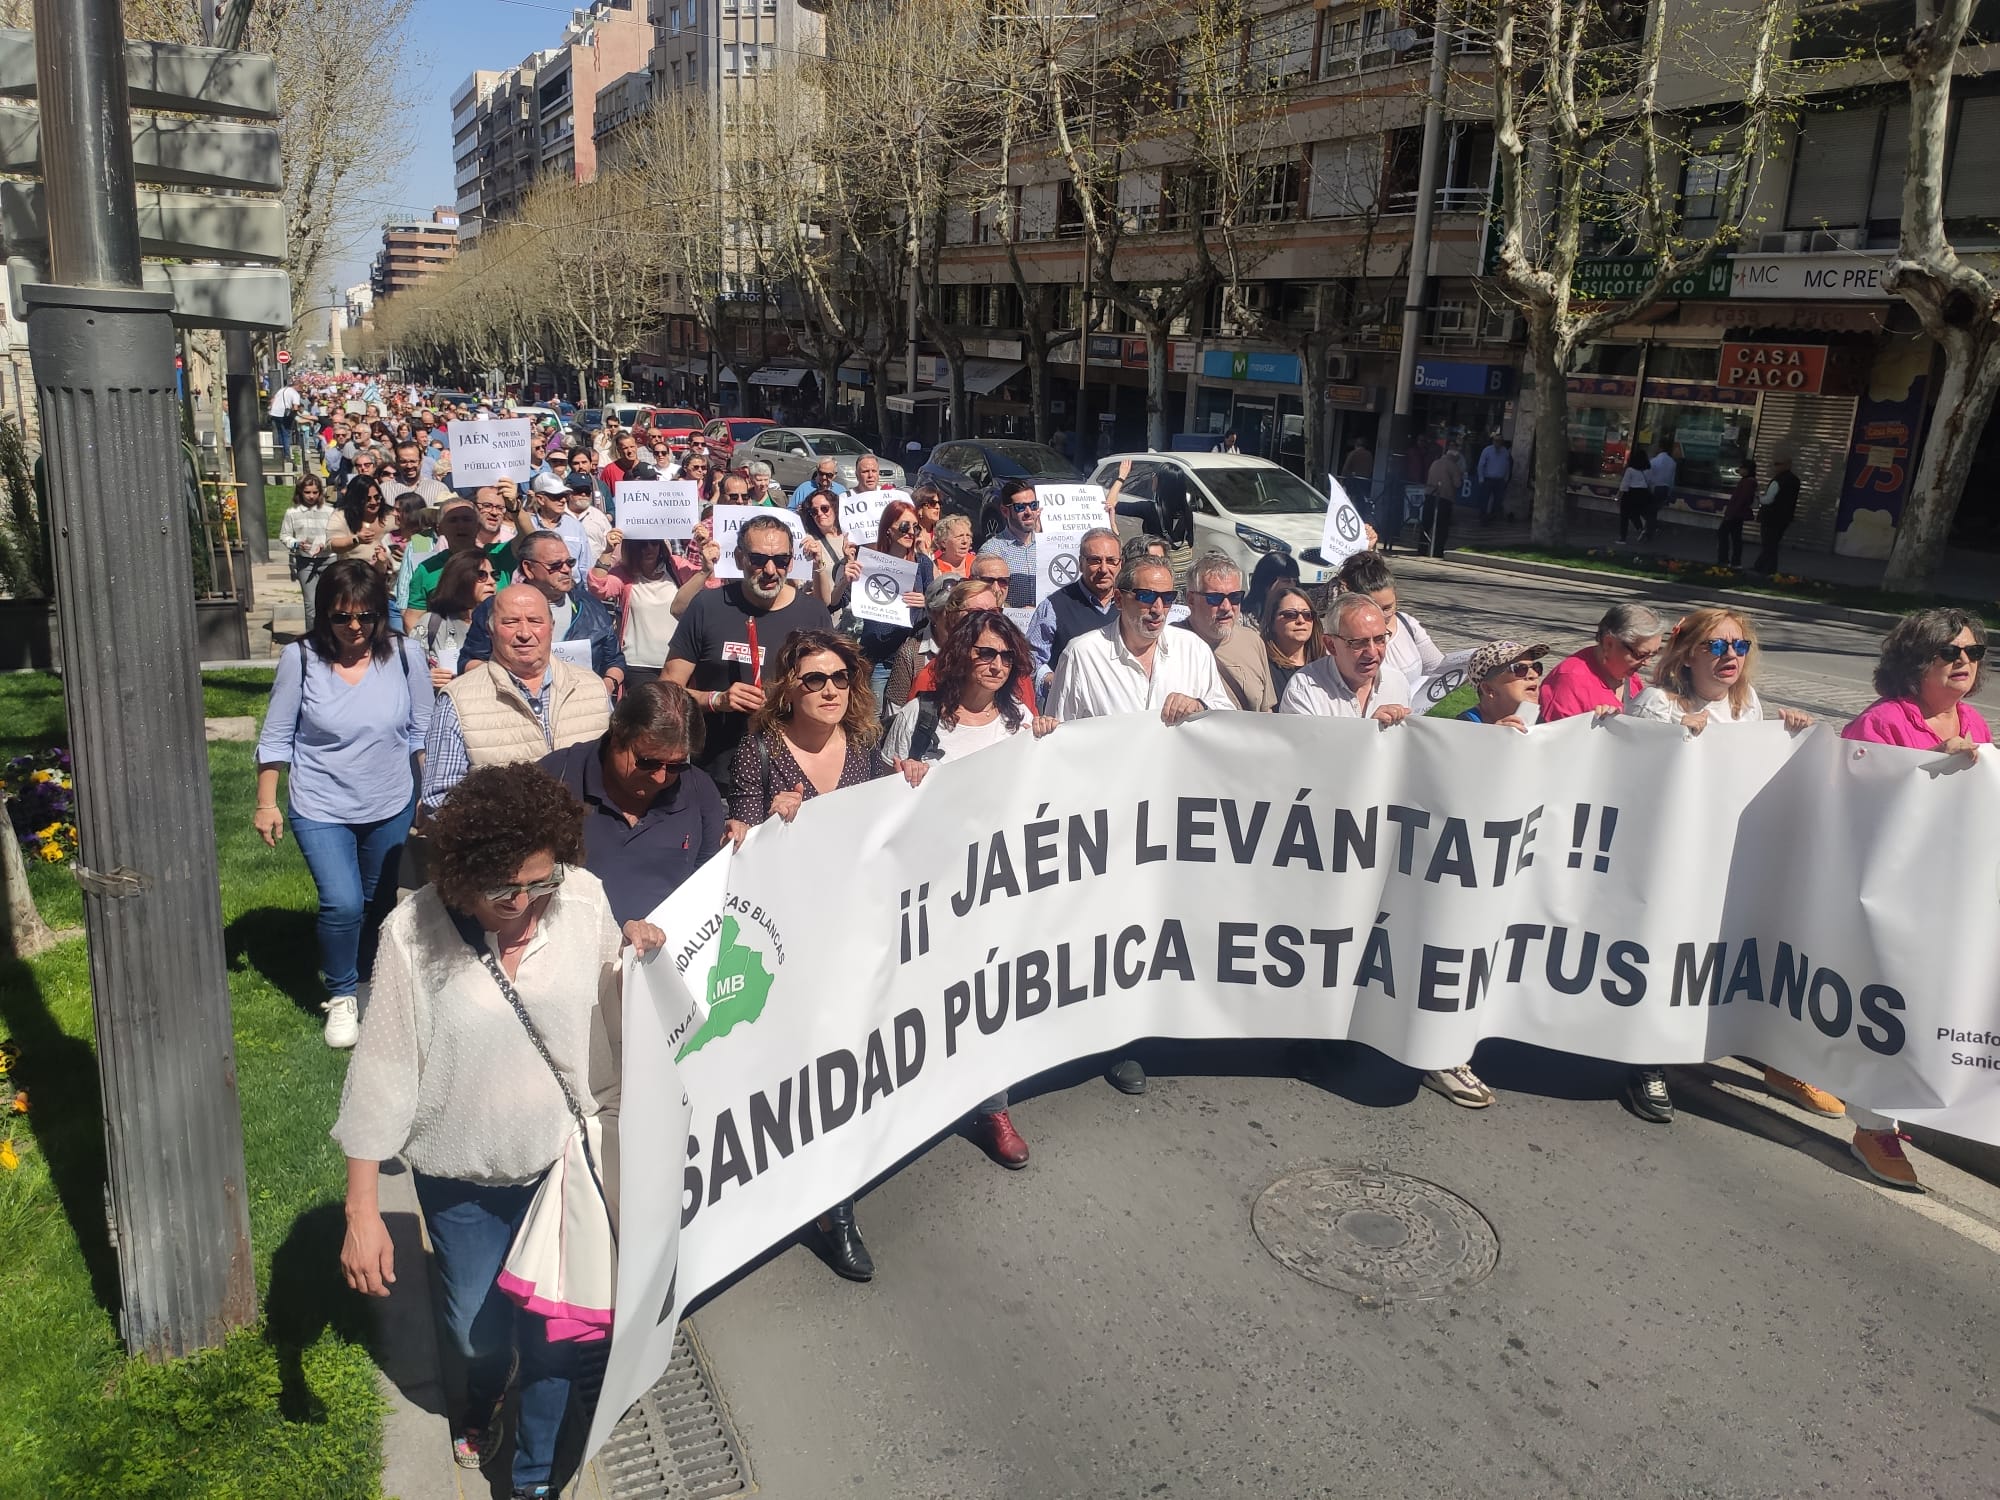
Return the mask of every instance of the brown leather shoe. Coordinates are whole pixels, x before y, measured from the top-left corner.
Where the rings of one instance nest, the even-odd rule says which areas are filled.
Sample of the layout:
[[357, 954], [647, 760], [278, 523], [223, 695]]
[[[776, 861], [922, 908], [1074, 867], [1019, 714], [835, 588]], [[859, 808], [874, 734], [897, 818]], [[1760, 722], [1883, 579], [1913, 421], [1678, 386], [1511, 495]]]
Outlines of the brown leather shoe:
[[1002, 1110], [981, 1117], [974, 1126], [973, 1137], [995, 1161], [1010, 1169], [1019, 1169], [1028, 1164], [1030, 1154], [1028, 1145], [1013, 1125], [1007, 1111]]

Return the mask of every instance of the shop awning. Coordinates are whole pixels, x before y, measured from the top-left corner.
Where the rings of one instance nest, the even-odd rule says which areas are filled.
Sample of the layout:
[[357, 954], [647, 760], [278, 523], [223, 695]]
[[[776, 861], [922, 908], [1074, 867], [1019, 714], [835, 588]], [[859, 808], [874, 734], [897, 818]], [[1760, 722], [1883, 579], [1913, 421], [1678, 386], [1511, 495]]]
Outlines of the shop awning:
[[764, 387], [797, 388], [811, 372], [803, 367], [772, 367], [757, 371], [750, 379], [750, 385]]
[[918, 406], [946, 403], [950, 400], [948, 391], [931, 388], [923, 388], [911, 393], [892, 395], [886, 398], [886, 405], [889, 410], [906, 414], [914, 413]]
[[[1023, 371], [1025, 367], [1022, 362], [969, 357], [965, 361], [965, 384], [968, 394], [980, 396], [987, 395]], [[949, 387], [949, 366], [940, 361], [936, 386], [941, 389]]]

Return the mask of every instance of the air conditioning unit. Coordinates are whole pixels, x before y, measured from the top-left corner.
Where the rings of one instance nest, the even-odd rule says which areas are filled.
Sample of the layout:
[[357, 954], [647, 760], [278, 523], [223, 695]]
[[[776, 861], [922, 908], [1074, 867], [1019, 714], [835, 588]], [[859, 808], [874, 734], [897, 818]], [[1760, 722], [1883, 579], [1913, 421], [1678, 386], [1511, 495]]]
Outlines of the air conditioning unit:
[[1355, 377], [1357, 362], [1354, 355], [1350, 353], [1334, 353], [1328, 356], [1327, 374], [1329, 380], [1336, 382], [1351, 382]]

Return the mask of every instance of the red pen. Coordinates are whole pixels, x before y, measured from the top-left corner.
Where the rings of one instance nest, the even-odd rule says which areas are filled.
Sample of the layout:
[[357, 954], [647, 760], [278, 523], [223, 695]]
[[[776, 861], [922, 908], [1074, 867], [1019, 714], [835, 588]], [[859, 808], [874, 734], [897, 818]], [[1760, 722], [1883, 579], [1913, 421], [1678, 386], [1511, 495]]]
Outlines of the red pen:
[[761, 653], [759, 648], [757, 630], [754, 620], [745, 620], [750, 652], [752, 657], [753, 673], [752, 685], [761, 685]]

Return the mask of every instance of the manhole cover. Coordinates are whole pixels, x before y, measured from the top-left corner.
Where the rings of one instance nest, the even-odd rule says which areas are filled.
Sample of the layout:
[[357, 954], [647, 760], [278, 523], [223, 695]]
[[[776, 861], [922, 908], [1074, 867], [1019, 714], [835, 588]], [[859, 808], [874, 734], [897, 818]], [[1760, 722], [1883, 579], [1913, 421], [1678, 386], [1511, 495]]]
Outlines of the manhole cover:
[[1422, 1299], [1469, 1287], [1486, 1278], [1497, 1265], [1500, 1244], [1492, 1227], [1478, 1209], [1440, 1186], [1418, 1178], [1377, 1169], [1327, 1167], [1306, 1170], [1283, 1177], [1266, 1189], [1253, 1206], [1253, 1230], [1267, 1251], [1283, 1265], [1317, 1283], [1376, 1301]]
[[670, 1366], [660, 1380], [626, 1413], [594, 1460], [601, 1492], [612, 1500], [714, 1500], [746, 1493], [752, 1485], [740, 1445], [702, 1359], [685, 1326], [676, 1334]]

